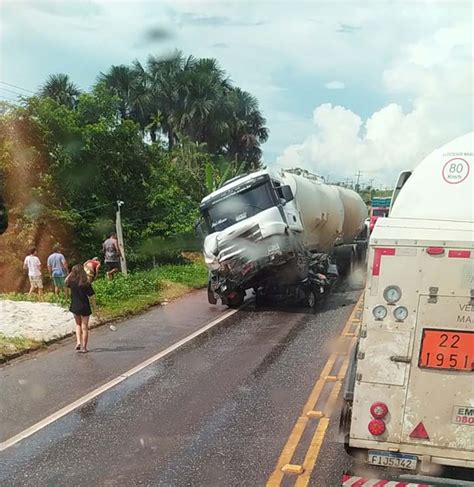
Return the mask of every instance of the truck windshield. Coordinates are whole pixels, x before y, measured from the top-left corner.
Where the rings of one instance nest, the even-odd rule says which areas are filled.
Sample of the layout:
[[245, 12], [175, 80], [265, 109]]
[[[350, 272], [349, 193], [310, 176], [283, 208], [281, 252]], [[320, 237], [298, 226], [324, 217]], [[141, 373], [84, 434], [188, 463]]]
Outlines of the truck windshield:
[[231, 194], [224, 199], [218, 202], [206, 210], [204, 215], [208, 225], [209, 233], [222, 230], [240, 221], [242, 221], [263, 211], [275, 205], [272, 195], [273, 189], [268, 181], [264, 183], [250, 188], [238, 193]]

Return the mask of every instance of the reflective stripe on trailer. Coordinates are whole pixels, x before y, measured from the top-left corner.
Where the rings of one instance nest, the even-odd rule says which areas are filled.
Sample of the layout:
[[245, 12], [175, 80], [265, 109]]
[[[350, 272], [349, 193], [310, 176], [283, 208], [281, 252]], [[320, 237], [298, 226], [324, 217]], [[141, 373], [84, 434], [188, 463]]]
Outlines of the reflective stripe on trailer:
[[377, 479], [370, 479], [363, 477], [354, 476], [348, 475], [343, 475], [342, 480], [342, 487], [429, 487], [429, 484], [423, 484], [407, 482], [393, 481]]
[[386, 255], [391, 256], [395, 256], [396, 252], [395, 248], [384, 248], [380, 247], [374, 249], [374, 256], [372, 270], [372, 275], [375, 276], [379, 276], [380, 272], [382, 256]]
[[468, 250], [449, 250], [448, 254], [448, 258], [468, 258], [468, 260], [471, 256], [471, 252]]

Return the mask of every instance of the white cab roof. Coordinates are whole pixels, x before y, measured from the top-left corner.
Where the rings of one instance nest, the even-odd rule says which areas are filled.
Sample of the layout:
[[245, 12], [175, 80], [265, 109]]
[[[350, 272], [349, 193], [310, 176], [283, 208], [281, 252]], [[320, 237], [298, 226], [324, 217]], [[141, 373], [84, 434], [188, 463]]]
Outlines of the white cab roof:
[[393, 207], [389, 217], [408, 219], [441, 220], [447, 221], [474, 222], [474, 131], [450, 142], [436, 150], [424, 159], [414, 170], [412, 175], [403, 187]]
[[220, 188], [203, 198], [200, 204], [204, 203], [210, 199], [235, 187], [243, 185], [247, 182], [251, 181], [256, 178], [262, 175], [268, 174], [272, 175], [269, 170], [260, 170], [241, 177], [230, 183], [226, 184]]

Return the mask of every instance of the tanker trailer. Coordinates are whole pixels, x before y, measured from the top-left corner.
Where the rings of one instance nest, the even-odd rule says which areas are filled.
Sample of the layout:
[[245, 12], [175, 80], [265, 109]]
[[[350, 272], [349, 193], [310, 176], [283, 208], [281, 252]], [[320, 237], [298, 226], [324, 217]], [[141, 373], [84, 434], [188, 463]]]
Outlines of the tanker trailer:
[[292, 297], [313, 307], [320, 296], [326, 293], [336, 275], [347, 274], [356, 258], [364, 255], [367, 242], [366, 237], [358, 238], [365, 228], [367, 208], [358, 194], [348, 189], [325, 184], [321, 178], [299, 168], [275, 173], [265, 170], [235, 178], [202, 200], [200, 207], [206, 226], [207, 235], [204, 241], [204, 257], [210, 272], [208, 287], [209, 302], [215, 304], [218, 298], [233, 308], [242, 304], [246, 289], [254, 289], [259, 296], [280, 296]]

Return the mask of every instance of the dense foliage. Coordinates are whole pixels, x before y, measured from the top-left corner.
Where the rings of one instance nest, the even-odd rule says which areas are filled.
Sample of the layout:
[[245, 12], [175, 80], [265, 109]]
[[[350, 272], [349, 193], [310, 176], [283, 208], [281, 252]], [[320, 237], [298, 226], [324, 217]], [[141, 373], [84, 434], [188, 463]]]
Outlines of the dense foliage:
[[151, 263], [152, 258], [192, 245], [192, 235], [200, 199], [227, 179], [241, 172], [259, 168], [261, 155], [260, 144], [267, 139], [267, 130], [256, 99], [232, 84], [214, 59], [197, 59], [176, 54], [170, 58], [149, 57], [145, 66], [136, 61], [130, 66], [113, 66], [100, 76], [91, 91], [82, 93], [67, 75], [51, 75], [37, 95], [27, 99], [19, 106], [2, 105], [0, 112], [0, 171], [17, 237], [23, 244], [27, 240], [38, 245], [39, 227], [47, 225], [49, 234], [61, 224], [66, 230], [61, 235], [67, 234], [69, 248], [77, 260], [99, 254], [101, 240], [113, 228], [117, 200], [124, 201], [122, 216], [129, 259], [137, 264]]

